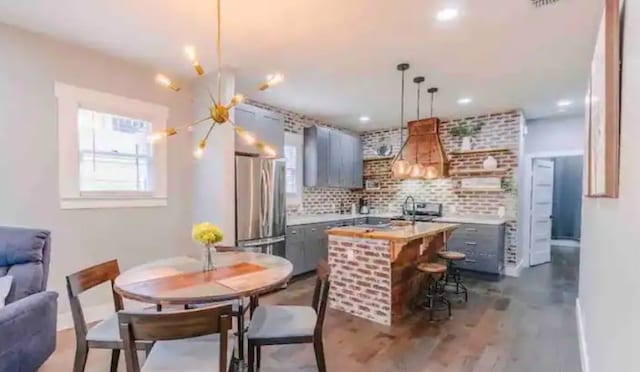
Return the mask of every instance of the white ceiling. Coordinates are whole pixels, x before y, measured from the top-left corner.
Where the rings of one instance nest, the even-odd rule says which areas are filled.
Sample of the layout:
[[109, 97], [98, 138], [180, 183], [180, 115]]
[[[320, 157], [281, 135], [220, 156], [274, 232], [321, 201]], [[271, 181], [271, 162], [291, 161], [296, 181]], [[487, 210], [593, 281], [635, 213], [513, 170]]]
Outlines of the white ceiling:
[[[412, 64], [407, 76], [406, 118], [414, 119], [416, 105], [414, 76], [424, 75], [422, 113], [428, 110], [426, 87], [439, 86], [435, 114], [441, 117], [454, 117], [522, 108], [528, 118], [557, 115], [556, 101], [569, 98], [575, 102], [567, 111], [581, 112], [585, 86], [602, 4], [602, 0], [561, 0], [554, 5], [535, 9], [528, 0], [223, 0], [223, 23], [224, 63], [236, 70], [238, 90], [252, 98], [358, 130], [399, 126], [400, 75], [395, 66], [404, 60]], [[28, 1], [0, 0], [0, 21], [105, 51], [110, 54], [145, 63], [176, 75], [191, 76], [192, 71], [182, 52], [184, 44], [196, 45], [204, 67], [213, 70], [215, 58], [215, 4], [213, 0], [84, 0]], [[285, 73], [285, 82], [276, 88], [259, 94], [254, 86], [272, 70]], [[438, 9], [451, 6], [459, 8], [460, 17], [447, 23], [435, 21]], [[468, 106], [458, 106], [457, 98], [474, 97]], [[371, 122], [364, 124], [358, 122], [359, 115], [371, 116]]]

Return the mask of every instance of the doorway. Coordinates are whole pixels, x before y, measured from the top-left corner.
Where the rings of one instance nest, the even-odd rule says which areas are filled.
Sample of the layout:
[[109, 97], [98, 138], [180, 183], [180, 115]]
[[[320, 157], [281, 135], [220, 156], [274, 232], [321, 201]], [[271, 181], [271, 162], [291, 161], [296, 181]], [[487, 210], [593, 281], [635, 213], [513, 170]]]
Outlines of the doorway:
[[583, 154], [577, 153], [544, 153], [527, 155], [526, 160], [524, 215], [523, 223], [525, 237], [523, 247], [524, 267], [544, 264], [550, 262], [557, 254], [552, 254], [552, 250], [578, 250], [579, 246], [581, 225]]

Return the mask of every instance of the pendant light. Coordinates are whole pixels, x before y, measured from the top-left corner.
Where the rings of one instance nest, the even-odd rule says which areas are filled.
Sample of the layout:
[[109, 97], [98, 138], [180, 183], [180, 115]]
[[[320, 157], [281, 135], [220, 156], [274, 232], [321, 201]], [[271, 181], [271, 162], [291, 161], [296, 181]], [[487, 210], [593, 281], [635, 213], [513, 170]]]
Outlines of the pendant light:
[[404, 121], [404, 96], [405, 72], [410, 67], [408, 63], [403, 63], [398, 65], [397, 66], [397, 70], [401, 71], [402, 78], [401, 85], [401, 106], [400, 111], [401, 115], [400, 126], [400, 141], [401, 145], [399, 154], [396, 156], [395, 161], [392, 165], [392, 173], [395, 178], [404, 178], [408, 177], [410, 165], [408, 161], [404, 159], [403, 155], [404, 141], [403, 127]]
[[[418, 158], [418, 147], [416, 143], [415, 150], [415, 163], [410, 166], [409, 173], [409, 178], [424, 178], [426, 175], [426, 169], [423, 165], [419, 163]], [[417, 84], [417, 115], [416, 120], [420, 120], [420, 89], [421, 83], [425, 81], [425, 79], [423, 76], [415, 77], [413, 81]]]
[[[426, 167], [425, 171], [424, 178], [430, 180], [438, 178], [439, 174], [438, 170], [435, 166], [431, 165], [430, 165]], [[434, 95], [438, 92], [438, 88], [436, 87], [432, 87], [427, 90], [430, 95], [431, 95], [430, 100], [430, 117], [433, 118]]]

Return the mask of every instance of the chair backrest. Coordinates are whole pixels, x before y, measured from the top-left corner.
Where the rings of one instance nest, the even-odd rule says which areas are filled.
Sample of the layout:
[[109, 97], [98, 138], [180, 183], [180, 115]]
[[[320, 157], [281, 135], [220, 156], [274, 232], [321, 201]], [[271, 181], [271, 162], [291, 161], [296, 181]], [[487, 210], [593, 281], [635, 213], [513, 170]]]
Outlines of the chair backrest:
[[328, 303], [328, 298], [330, 287], [330, 268], [326, 261], [320, 260], [317, 266], [316, 272], [317, 278], [312, 302], [312, 306], [317, 314], [317, 320], [315, 330], [316, 335], [321, 335]]
[[231, 321], [232, 305], [217, 307], [209, 307], [198, 309], [163, 313], [119, 311], [118, 316], [120, 334], [124, 344], [125, 358], [128, 372], [136, 372], [140, 370], [135, 344], [136, 340], [145, 341], [156, 341], [181, 339], [220, 333], [219, 370], [226, 371], [228, 364], [227, 358], [228, 344], [228, 334], [232, 326]]
[[122, 297], [113, 290], [114, 281], [120, 273], [119, 265], [117, 260], [111, 260], [82, 270], [67, 276], [66, 279], [67, 289], [77, 340], [82, 340], [83, 342], [87, 332], [87, 327], [79, 297], [80, 294], [103, 283], [110, 282], [114, 303], [114, 310], [118, 311], [123, 309]]
[[36, 293], [46, 290], [49, 268], [51, 243], [50, 232], [45, 230], [11, 227], [0, 227], [0, 277], [10, 274], [13, 278], [13, 283], [5, 302], [11, 303]]

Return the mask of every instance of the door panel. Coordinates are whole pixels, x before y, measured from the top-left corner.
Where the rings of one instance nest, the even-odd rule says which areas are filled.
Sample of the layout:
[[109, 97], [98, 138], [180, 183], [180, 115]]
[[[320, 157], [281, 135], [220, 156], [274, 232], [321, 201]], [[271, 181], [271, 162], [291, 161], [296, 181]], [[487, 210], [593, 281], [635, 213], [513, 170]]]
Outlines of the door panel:
[[529, 244], [530, 250], [530, 264], [535, 265], [550, 262], [551, 257], [550, 253], [551, 239], [553, 195], [554, 167], [554, 161], [538, 159], [534, 159], [533, 164], [531, 201], [530, 222], [530, 240]]
[[342, 144], [342, 135], [339, 131], [335, 130], [330, 130], [329, 133], [330, 142], [329, 145], [329, 165], [328, 182], [328, 186], [335, 187], [341, 187], [341, 183], [342, 177], [341, 173], [342, 169], [342, 154], [341, 150]]

